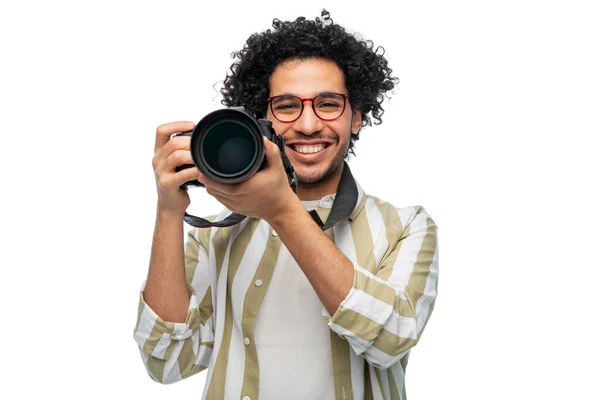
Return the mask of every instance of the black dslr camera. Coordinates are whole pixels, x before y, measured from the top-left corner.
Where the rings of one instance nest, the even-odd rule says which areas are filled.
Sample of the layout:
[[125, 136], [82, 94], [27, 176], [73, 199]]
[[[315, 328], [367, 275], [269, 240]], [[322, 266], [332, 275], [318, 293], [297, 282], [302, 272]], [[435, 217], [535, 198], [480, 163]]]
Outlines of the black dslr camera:
[[[190, 149], [194, 165], [188, 164], [177, 167], [176, 172], [186, 168], [196, 167], [206, 176], [217, 182], [232, 184], [244, 181], [266, 166], [265, 148], [262, 137], [265, 136], [279, 147], [285, 170], [291, 180], [291, 187], [295, 192], [297, 184], [297, 177], [289, 160], [285, 154], [284, 146], [282, 138], [276, 134], [272, 127], [272, 123], [265, 119], [255, 119], [248, 110], [243, 107], [232, 107], [214, 111], [205, 116], [192, 131], [178, 133], [172, 136], [191, 136]], [[212, 223], [200, 218], [192, 216], [186, 213], [183, 219], [191, 225], [198, 227], [221, 226], [229, 226], [242, 221], [246, 217], [239, 214], [232, 214], [224, 220]], [[184, 183], [181, 187], [198, 186], [204, 186], [197, 179]], [[234, 218], [230, 220], [231, 216], [239, 216]]]

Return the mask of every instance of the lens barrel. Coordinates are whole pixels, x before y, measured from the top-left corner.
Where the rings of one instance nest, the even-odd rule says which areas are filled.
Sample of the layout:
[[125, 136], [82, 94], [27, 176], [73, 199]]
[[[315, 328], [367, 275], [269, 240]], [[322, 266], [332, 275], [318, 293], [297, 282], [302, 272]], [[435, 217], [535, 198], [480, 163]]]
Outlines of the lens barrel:
[[[261, 119], [257, 120], [243, 107], [232, 107], [214, 111], [208, 114], [198, 123], [193, 131], [181, 133], [176, 135], [191, 135], [190, 149], [195, 166], [206, 176], [215, 181], [230, 184], [242, 182], [264, 167], [265, 163], [265, 150], [262, 135], [267, 136], [269, 140], [275, 141], [276, 136], [269, 121]], [[187, 182], [183, 186], [204, 186], [199, 182], [196, 180]], [[193, 165], [184, 165], [175, 169], [178, 171], [185, 168], [193, 167]]]

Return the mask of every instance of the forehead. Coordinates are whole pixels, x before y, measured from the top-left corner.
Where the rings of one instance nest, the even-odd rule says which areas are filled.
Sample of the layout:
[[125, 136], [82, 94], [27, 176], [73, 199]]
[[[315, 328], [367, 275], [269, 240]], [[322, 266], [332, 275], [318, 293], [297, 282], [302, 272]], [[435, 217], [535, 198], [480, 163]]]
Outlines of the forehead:
[[293, 94], [302, 97], [309, 97], [321, 92], [329, 92], [346, 93], [344, 77], [342, 70], [333, 62], [329, 60], [312, 58], [303, 60], [295, 59], [288, 60], [277, 66], [269, 78], [270, 96], [275, 96], [283, 94]]

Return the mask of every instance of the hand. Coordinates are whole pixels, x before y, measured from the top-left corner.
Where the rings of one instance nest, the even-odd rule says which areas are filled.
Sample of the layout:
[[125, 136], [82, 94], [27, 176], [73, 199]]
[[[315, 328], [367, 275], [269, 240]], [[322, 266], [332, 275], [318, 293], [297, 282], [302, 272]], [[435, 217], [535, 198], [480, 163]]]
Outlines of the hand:
[[200, 171], [196, 168], [187, 168], [175, 173], [176, 167], [185, 164], [193, 164], [190, 148], [191, 136], [180, 136], [170, 139], [171, 134], [192, 130], [195, 126], [194, 122], [184, 121], [179, 121], [160, 125], [156, 131], [155, 153], [152, 161], [158, 193], [158, 211], [183, 216], [190, 203], [190, 199], [186, 190], [179, 187], [184, 183], [198, 178]]
[[259, 171], [247, 180], [236, 184], [217, 183], [200, 173], [198, 180], [204, 184], [208, 193], [214, 197], [231, 211], [248, 216], [263, 219], [268, 222], [276, 215], [284, 210], [294, 201], [300, 202], [290, 186], [287, 175], [284, 170], [279, 147], [263, 136], [267, 164], [265, 168]]

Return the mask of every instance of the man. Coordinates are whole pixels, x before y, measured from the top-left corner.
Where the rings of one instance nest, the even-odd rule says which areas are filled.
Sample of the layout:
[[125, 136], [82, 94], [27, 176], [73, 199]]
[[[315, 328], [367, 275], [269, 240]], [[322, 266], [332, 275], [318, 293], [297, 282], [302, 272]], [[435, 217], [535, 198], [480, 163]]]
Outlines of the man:
[[[192, 122], [175, 122], [158, 126], [153, 164], [157, 181], [158, 198], [157, 217], [148, 276], [142, 290], [135, 336], [150, 377], [162, 383], [175, 382], [208, 368], [203, 399], [405, 399], [404, 378], [410, 349], [417, 343], [432, 312], [437, 292], [438, 257], [437, 226], [422, 206], [397, 208], [363, 192], [344, 161], [361, 127], [370, 124], [369, 112], [380, 124], [382, 96], [396, 84], [385, 59], [372, 45], [349, 34], [323, 11], [322, 18], [289, 22], [274, 21], [272, 30], [250, 36], [222, 89], [224, 106], [245, 106], [257, 116], [272, 121], [275, 132], [283, 137], [287, 154], [300, 180], [296, 194], [290, 187], [277, 146], [265, 139], [267, 167], [240, 184], [217, 184], [192, 167], [175, 173], [176, 166], [193, 163], [189, 150], [189, 137], [168, 138], [174, 133], [193, 129]], [[233, 211], [250, 217], [230, 228], [191, 229], [183, 247], [182, 220], [190, 199], [180, 185], [195, 178], [205, 184], [207, 192], [219, 200], [227, 209], [213, 219], [221, 220]], [[325, 225], [320, 227], [307, 211], [314, 208]]]

